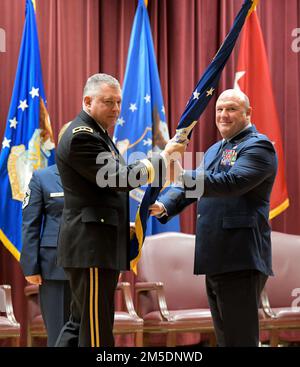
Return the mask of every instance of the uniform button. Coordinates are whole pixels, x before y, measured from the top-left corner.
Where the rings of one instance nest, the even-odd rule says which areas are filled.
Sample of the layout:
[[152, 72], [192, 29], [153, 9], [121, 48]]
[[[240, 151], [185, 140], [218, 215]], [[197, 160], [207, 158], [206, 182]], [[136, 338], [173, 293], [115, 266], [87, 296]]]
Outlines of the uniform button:
[[104, 223], [104, 219], [102, 218], [101, 217], [100, 222]]
[[198, 214], [197, 216], [198, 220], [200, 218], [200, 214]]

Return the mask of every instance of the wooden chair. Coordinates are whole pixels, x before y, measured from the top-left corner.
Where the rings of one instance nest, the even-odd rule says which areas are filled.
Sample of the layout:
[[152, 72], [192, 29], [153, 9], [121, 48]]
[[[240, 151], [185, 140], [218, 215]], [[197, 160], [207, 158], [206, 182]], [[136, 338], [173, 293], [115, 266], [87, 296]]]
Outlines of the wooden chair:
[[19, 347], [20, 343], [20, 324], [16, 320], [14, 314], [12, 302], [11, 291], [11, 285], [0, 285], [0, 339], [9, 339], [11, 342], [11, 346]]
[[39, 298], [39, 285], [27, 285], [24, 289], [24, 293], [27, 299], [27, 346], [29, 347], [36, 346], [36, 339], [47, 339], [47, 333], [41, 312]]
[[[117, 290], [121, 291], [124, 299], [125, 311], [115, 311], [114, 334], [129, 334], [133, 333], [135, 336], [135, 345], [140, 348], [143, 344], [143, 320], [139, 318], [135, 311], [130, 289], [130, 284], [126, 282], [119, 282], [117, 286]], [[29, 285], [25, 287], [24, 291], [27, 298], [28, 308], [27, 331], [27, 346], [35, 346], [35, 338], [47, 338], [47, 333], [41, 313], [38, 292], [39, 294], [39, 289], [37, 285]]]
[[180, 336], [182, 345], [190, 344], [188, 338], [192, 332], [199, 335], [198, 341], [209, 340], [211, 345], [215, 345], [214, 329], [205, 289], [205, 277], [193, 275], [193, 270], [195, 243], [195, 236], [186, 234], [169, 232], [146, 237], [143, 247], [141, 259], [138, 264], [137, 281], [135, 285], [136, 295], [136, 306], [138, 313], [144, 320], [144, 334], [148, 339], [144, 342], [149, 345], [149, 340], [155, 334], [165, 334], [166, 338], [165, 344], [170, 347], [178, 345], [178, 336]]
[[299, 269], [300, 249], [300, 236], [287, 234], [273, 231], [271, 235], [272, 241], [273, 264], [274, 276], [269, 278], [262, 295], [262, 303], [265, 316], [260, 323], [260, 329], [269, 331], [271, 346], [278, 346], [279, 342], [300, 342], [300, 273]]
[[114, 328], [114, 334], [129, 334], [133, 333], [135, 336], [135, 347], [143, 347], [143, 323], [144, 325], [143, 319], [138, 316], [135, 310], [131, 294], [131, 290], [130, 283], [126, 282], [118, 282], [117, 290], [121, 291], [123, 295], [124, 302], [126, 310], [124, 311], [115, 311]]

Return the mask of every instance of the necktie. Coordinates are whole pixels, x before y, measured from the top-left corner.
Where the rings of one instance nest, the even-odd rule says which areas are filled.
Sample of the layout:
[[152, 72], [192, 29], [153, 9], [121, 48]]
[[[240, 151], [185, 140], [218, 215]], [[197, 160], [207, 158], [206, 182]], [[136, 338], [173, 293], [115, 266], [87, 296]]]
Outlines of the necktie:
[[225, 139], [223, 139], [221, 146], [221, 150], [223, 150], [225, 146], [229, 143], [229, 141]]

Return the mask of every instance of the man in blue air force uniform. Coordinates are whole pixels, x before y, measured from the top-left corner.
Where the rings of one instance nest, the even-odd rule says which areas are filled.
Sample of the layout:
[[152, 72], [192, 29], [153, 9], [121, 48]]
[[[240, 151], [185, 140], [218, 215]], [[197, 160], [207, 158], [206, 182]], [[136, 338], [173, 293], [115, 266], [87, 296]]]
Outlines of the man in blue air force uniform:
[[191, 182], [203, 182], [203, 191], [198, 198], [196, 240], [194, 274], [206, 274], [207, 293], [214, 324], [218, 346], [258, 346], [259, 337], [258, 310], [261, 292], [268, 276], [272, 274], [270, 228], [268, 220], [270, 196], [277, 169], [277, 159], [273, 145], [267, 137], [259, 133], [250, 121], [251, 108], [248, 97], [240, 91], [226, 90], [219, 97], [216, 104], [216, 124], [223, 139], [209, 148], [204, 157], [204, 168], [200, 167], [194, 171], [182, 171], [181, 178], [182, 185], [171, 190], [150, 208], [151, 214], [160, 217], [161, 222], [165, 222], [196, 200], [197, 198], [187, 198], [187, 194], [193, 188]]
[[[64, 272], [63, 268], [56, 266], [57, 245], [57, 241], [60, 223], [64, 202], [64, 194], [57, 166], [55, 165], [35, 171], [31, 179], [23, 204], [23, 210], [22, 237], [23, 247], [21, 253], [20, 263], [26, 279], [29, 283], [39, 285], [39, 289], [40, 303], [42, 315], [47, 330], [48, 340], [47, 345], [53, 347], [61, 329], [69, 317], [71, 296], [69, 283]], [[64, 133], [62, 129], [60, 134]]]

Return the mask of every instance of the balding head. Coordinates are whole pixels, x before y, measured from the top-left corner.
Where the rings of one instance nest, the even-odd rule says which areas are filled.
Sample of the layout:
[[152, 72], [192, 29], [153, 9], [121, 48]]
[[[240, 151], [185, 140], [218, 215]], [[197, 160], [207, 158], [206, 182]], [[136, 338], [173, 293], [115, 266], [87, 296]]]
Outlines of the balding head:
[[247, 110], [250, 106], [250, 104], [249, 99], [247, 95], [241, 91], [236, 89], [228, 89], [224, 91], [219, 95], [217, 102], [220, 100], [225, 99], [231, 98], [238, 99], [242, 102], [244, 102], [244, 105]]
[[222, 137], [226, 139], [229, 139], [237, 134], [248, 125], [250, 121], [251, 109], [248, 97], [242, 92], [238, 90], [232, 89], [228, 89], [221, 93], [216, 103], [216, 124], [219, 130]]

